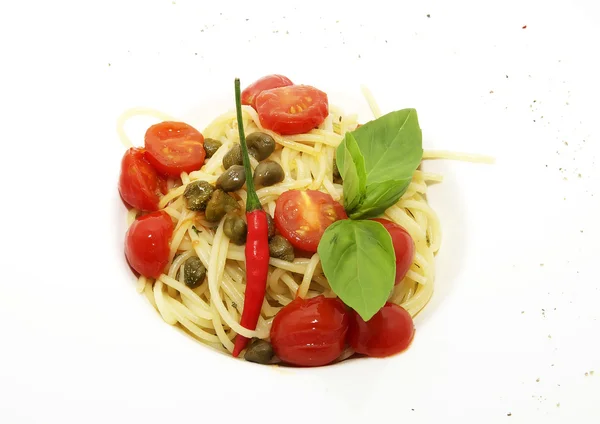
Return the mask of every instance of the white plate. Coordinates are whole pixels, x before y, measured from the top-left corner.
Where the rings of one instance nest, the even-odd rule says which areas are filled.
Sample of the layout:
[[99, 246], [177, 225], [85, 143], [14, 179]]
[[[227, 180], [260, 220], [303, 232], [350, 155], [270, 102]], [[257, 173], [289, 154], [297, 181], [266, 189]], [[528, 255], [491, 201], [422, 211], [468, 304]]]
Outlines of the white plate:
[[[599, 283], [597, 272], [600, 207], [597, 110], [599, 68], [593, 56], [599, 36], [592, 3], [495, 2], [490, 6], [468, 1], [398, 5], [397, 11], [382, 2], [300, 5], [280, 3], [263, 7], [248, 3], [233, 6], [179, 1], [102, 2], [61, 8], [49, 5], [12, 4], [0, 34], [9, 41], [2, 77], [3, 147], [3, 273], [0, 284], [0, 423], [210, 422], [396, 422], [429, 423], [456, 420], [469, 423], [600, 422]], [[358, 85], [368, 84], [384, 111], [416, 106], [423, 130], [425, 147], [496, 155], [494, 166], [432, 161], [425, 167], [446, 174], [445, 182], [431, 188], [430, 200], [443, 222], [444, 240], [437, 262], [436, 295], [418, 319], [415, 342], [406, 353], [384, 360], [360, 360], [317, 369], [287, 369], [257, 366], [214, 353], [163, 322], [136, 290], [122, 253], [125, 211], [115, 190], [123, 148], [115, 135], [115, 120], [124, 109], [139, 105], [154, 107], [202, 126], [233, 105], [233, 77], [240, 76], [243, 84], [272, 71], [286, 74], [295, 81], [313, 84], [330, 93], [331, 102], [369, 119]]]

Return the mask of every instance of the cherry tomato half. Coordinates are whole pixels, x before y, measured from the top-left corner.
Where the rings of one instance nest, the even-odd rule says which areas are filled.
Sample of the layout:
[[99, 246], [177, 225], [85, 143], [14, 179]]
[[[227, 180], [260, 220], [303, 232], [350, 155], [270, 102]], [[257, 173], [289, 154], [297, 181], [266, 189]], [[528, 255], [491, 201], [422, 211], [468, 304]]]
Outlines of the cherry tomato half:
[[276, 202], [274, 218], [277, 230], [296, 248], [313, 253], [317, 251], [318, 245], [327, 227], [338, 220], [347, 218], [344, 208], [339, 202], [334, 201], [329, 194], [314, 190], [291, 190], [283, 193]]
[[354, 311], [351, 312], [348, 339], [350, 346], [358, 353], [367, 355], [373, 357], [386, 357], [404, 351], [410, 344], [414, 335], [414, 325], [410, 314], [400, 306], [387, 302], [367, 323], [362, 319], [359, 314]]
[[404, 278], [412, 263], [414, 255], [414, 243], [410, 235], [404, 228], [393, 222], [382, 218], [372, 219], [378, 222], [384, 226], [391, 236], [396, 258], [396, 273], [395, 284], [398, 284]]
[[273, 74], [262, 77], [244, 89], [241, 94], [241, 101], [243, 105], [249, 105], [256, 109], [256, 98], [262, 91], [270, 89], [293, 85], [292, 81], [288, 78], [282, 75], [277, 74]]
[[182, 172], [191, 172], [199, 169], [203, 165], [206, 153], [204, 147], [204, 138], [201, 133], [186, 123], [166, 121], [152, 126], [146, 131], [145, 138], [146, 159], [153, 165], [158, 172], [165, 175], [177, 177]]
[[344, 349], [346, 336], [348, 329], [348, 312], [345, 305], [338, 298], [326, 298], [322, 295], [309, 299], [297, 298], [281, 310], [274, 318], [270, 334], [271, 342], [275, 353], [281, 360], [290, 364], [302, 366], [319, 366], [328, 364], [338, 358]]
[[134, 221], [127, 231], [125, 242], [125, 255], [131, 267], [140, 274], [149, 277], [157, 278], [163, 271], [168, 262], [170, 250], [169, 243], [173, 233], [173, 223], [169, 215], [163, 211], [158, 211], [140, 217]]
[[320, 125], [328, 115], [328, 101], [327, 94], [313, 87], [305, 85], [294, 85], [262, 91], [256, 98], [256, 108], [261, 124], [266, 128], [283, 135], [303, 134]]
[[121, 172], [118, 185], [119, 192], [124, 201], [134, 208], [146, 211], [154, 211], [158, 209], [159, 195], [161, 184], [161, 180], [154, 169], [144, 158], [144, 150], [139, 148], [130, 148], [123, 157], [121, 164]]

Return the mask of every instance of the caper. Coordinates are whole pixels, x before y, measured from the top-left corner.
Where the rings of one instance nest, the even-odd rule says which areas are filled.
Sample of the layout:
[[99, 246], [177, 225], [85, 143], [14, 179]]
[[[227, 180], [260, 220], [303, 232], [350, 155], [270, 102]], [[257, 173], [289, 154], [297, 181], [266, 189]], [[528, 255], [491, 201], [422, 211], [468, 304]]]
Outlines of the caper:
[[274, 355], [273, 349], [271, 345], [268, 341], [256, 338], [253, 338], [251, 342], [248, 346], [245, 353], [244, 358], [246, 361], [253, 362], [261, 364], [268, 364], [272, 359]]
[[236, 215], [229, 215], [225, 218], [223, 230], [232, 242], [238, 245], [242, 245], [246, 242], [247, 232], [247, 224], [240, 216]]
[[221, 189], [226, 192], [234, 191], [238, 190], [244, 186], [245, 182], [245, 171], [243, 165], [232, 165], [220, 175], [216, 182], [216, 187]]
[[192, 256], [185, 261], [184, 266], [184, 281], [187, 286], [192, 289], [198, 287], [204, 280], [206, 276], [206, 268], [199, 258], [196, 256]]
[[269, 213], [266, 213], [268, 226], [268, 239], [270, 240], [275, 234], [275, 225], [274, 221], [272, 217]]
[[231, 196], [220, 189], [215, 189], [212, 195], [206, 206], [205, 216], [207, 221], [212, 222], [220, 221], [220, 219], [228, 213], [240, 209], [238, 202]]
[[285, 261], [292, 262], [294, 259], [294, 251], [293, 247], [289, 241], [280, 235], [275, 235], [269, 242], [269, 251], [271, 257], [280, 259]]
[[342, 181], [341, 174], [340, 175], [339, 169], [337, 165], [336, 159], [334, 157], [333, 162], [333, 182], [336, 183], [340, 183], [341, 185]]
[[205, 210], [208, 202], [211, 197], [213, 193], [214, 189], [209, 183], [205, 181], [199, 180], [200, 181], [195, 181], [188, 184], [184, 192], [184, 196], [186, 200], [188, 209], [195, 211]]
[[206, 154], [206, 158], [211, 158], [221, 146], [223, 144], [219, 141], [211, 138], [205, 138], [204, 141], [204, 147]]
[[273, 185], [280, 182], [284, 180], [285, 176], [284, 170], [277, 162], [269, 161], [265, 161], [258, 164], [254, 171], [254, 181], [256, 185], [269, 186]]
[[239, 144], [234, 144], [232, 148], [224, 155], [222, 163], [224, 168], [227, 169], [234, 165], [242, 165], [243, 163], [241, 147]]
[[275, 140], [268, 134], [261, 132], [253, 132], [246, 137], [246, 141], [248, 148], [249, 152], [259, 161], [265, 160], [267, 158], [272, 154], [275, 149]]

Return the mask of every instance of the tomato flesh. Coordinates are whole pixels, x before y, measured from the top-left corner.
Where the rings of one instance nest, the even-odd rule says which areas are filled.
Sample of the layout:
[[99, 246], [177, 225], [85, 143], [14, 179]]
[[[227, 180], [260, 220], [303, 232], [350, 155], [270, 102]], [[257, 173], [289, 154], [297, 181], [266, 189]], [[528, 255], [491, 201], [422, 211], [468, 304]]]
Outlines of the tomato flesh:
[[400, 283], [405, 276], [413, 262], [415, 246], [411, 236], [404, 228], [393, 222], [382, 218], [372, 219], [378, 222], [384, 226], [391, 236], [396, 258], [396, 271], [395, 284]]
[[261, 123], [264, 127], [282, 135], [303, 134], [319, 126], [328, 115], [329, 111], [327, 94], [311, 86], [303, 85], [292, 85], [263, 91], [256, 97], [256, 108]]
[[183, 172], [191, 172], [200, 169], [204, 162], [206, 153], [204, 149], [204, 138], [201, 133], [189, 125], [181, 122], [175, 122], [167, 121], [152, 126], [146, 131], [145, 138], [146, 159], [160, 173], [169, 176], [177, 177]]
[[351, 311], [348, 337], [348, 341], [351, 347], [358, 353], [373, 357], [386, 357], [404, 351], [410, 344], [414, 336], [414, 326], [411, 315], [403, 308], [395, 304], [388, 302], [367, 322], [362, 319], [359, 314], [354, 311]]
[[293, 85], [292, 81], [288, 78], [282, 75], [276, 74], [272, 74], [263, 77], [254, 82], [244, 89], [241, 94], [241, 103], [244, 105], [249, 105], [256, 109], [256, 98], [262, 91], [270, 89]]
[[121, 164], [121, 171], [118, 186], [119, 192], [124, 201], [132, 207], [145, 211], [156, 211], [158, 207], [160, 187], [160, 179], [154, 168], [144, 159], [144, 150], [139, 148], [130, 148], [124, 155]]
[[327, 227], [338, 220], [347, 218], [346, 212], [341, 204], [335, 201], [329, 194], [314, 190], [291, 190], [283, 193], [276, 202], [274, 218], [277, 230], [296, 248], [307, 252], [315, 253], [321, 238]]
[[173, 223], [169, 215], [163, 211], [158, 211], [140, 217], [134, 221], [132, 225], [128, 229], [125, 240], [125, 255], [131, 267], [138, 273], [147, 277], [157, 278], [162, 273], [169, 261], [169, 242], [173, 233]]
[[348, 312], [345, 305], [338, 298], [326, 298], [321, 295], [310, 299], [297, 298], [281, 310], [274, 318], [270, 334], [271, 342], [275, 353], [283, 361], [290, 364], [301, 366], [320, 366], [328, 364], [338, 358], [345, 348], [345, 340], [348, 329]]

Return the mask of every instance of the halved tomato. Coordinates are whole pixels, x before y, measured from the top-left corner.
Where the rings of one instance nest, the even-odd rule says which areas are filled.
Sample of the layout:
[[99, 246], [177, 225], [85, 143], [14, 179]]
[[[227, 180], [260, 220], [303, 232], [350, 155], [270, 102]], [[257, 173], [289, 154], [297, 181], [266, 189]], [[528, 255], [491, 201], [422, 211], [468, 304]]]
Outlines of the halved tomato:
[[180, 122], [166, 121], [152, 126], [146, 131], [145, 138], [146, 159], [154, 166], [157, 171], [165, 175], [175, 177], [179, 176], [181, 172], [191, 172], [200, 169], [204, 162], [206, 153], [204, 147], [204, 138], [202, 134], [190, 125]]
[[321, 238], [327, 227], [338, 220], [348, 218], [342, 205], [334, 200], [329, 194], [314, 190], [291, 190], [283, 193], [277, 200], [274, 218], [277, 230], [295, 247], [304, 251], [315, 253]]
[[262, 91], [275, 88], [293, 85], [292, 81], [288, 78], [282, 75], [276, 74], [268, 75], [259, 79], [245, 88], [241, 94], [241, 101], [243, 105], [249, 105], [256, 109], [256, 98]]
[[139, 148], [130, 148], [123, 157], [121, 165], [121, 171], [118, 186], [119, 192], [123, 200], [132, 207], [146, 211], [154, 211], [158, 209], [159, 195], [161, 187], [161, 178], [157, 174], [155, 170], [144, 158], [144, 150]]
[[327, 94], [311, 86], [303, 85], [293, 85], [262, 91], [256, 99], [256, 108], [261, 124], [266, 128], [283, 135], [303, 134], [319, 126], [329, 114]]

